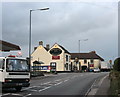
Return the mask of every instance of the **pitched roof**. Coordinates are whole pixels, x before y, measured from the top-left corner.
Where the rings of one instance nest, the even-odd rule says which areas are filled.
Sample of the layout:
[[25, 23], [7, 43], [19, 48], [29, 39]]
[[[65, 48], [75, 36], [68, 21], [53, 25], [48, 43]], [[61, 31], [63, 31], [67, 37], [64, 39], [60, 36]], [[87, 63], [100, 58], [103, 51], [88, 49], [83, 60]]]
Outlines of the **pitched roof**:
[[21, 50], [19, 46], [5, 41], [1, 40], [0, 41], [0, 50], [2, 51], [6, 51], [17, 50]]
[[45, 47], [44, 47], [46, 51], [49, 51], [49, 49]]
[[104, 59], [100, 57], [100, 56], [95, 53], [71, 53], [71, 59], [76, 59], [74, 58], [83, 59], [101, 59], [99, 60], [104, 61]]
[[71, 53], [67, 51], [63, 46], [59, 45], [65, 52], [66, 53], [70, 54]]

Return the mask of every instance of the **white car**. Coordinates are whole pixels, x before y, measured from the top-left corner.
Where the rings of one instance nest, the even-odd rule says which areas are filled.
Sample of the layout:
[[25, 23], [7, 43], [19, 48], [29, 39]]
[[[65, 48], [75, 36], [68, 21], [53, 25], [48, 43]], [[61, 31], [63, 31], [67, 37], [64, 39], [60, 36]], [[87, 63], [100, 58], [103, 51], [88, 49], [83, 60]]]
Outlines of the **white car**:
[[100, 69], [98, 68], [94, 68], [94, 72], [100, 72]]

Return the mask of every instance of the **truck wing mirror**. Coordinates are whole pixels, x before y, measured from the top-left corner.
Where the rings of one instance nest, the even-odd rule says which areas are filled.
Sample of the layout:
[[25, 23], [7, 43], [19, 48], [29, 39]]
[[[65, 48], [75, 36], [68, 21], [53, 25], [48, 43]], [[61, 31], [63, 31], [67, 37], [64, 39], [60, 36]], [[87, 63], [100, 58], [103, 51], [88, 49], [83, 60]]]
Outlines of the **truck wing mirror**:
[[29, 65], [29, 71], [31, 69], [30, 62], [30, 58], [27, 57], [26, 59], [27, 61], [28, 67]]
[[4, 67], [1, 68], [4, 69]]
[[30, 58], [27, 57], [26, 60], [27, 60], [27, 64], [30, 65]]

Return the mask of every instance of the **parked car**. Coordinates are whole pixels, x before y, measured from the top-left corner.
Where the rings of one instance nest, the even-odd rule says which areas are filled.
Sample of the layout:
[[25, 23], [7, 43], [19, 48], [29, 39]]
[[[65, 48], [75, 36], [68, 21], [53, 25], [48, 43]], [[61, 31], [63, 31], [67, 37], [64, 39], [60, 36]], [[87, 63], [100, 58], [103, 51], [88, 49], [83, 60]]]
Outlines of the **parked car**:
[[94, 72], [100, 72], [100, 69], [98, 68], [94, 68]]

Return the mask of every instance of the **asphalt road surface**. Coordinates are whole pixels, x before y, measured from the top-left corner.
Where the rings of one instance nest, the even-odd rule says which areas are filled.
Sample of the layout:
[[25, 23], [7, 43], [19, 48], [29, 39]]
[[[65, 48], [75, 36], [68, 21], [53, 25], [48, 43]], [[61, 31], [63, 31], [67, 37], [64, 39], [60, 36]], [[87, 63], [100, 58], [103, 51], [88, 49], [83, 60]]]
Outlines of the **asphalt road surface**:
[[13, 96], [14, 95], [18, 96], [27, 97], [34, 95], [83, 95], [83, 97], [87, 94], [90, 88], [96, 80], [99, 81], [107, 75], [108, 75], [108, 72], [102, 72], [100, 73], [61, 73], [54, 75], [49, 75], [42, 77], [40, 77], [32, 78], [30, 82], [31, 83], [30, 87], [25, 88], [21, 88], [23, 89], [19, 92], [16, 92], [15, 89], [10, 89], [4, 90], [2, 96], [3, 94], [3, 97], [9, 96], [9, 95]]

